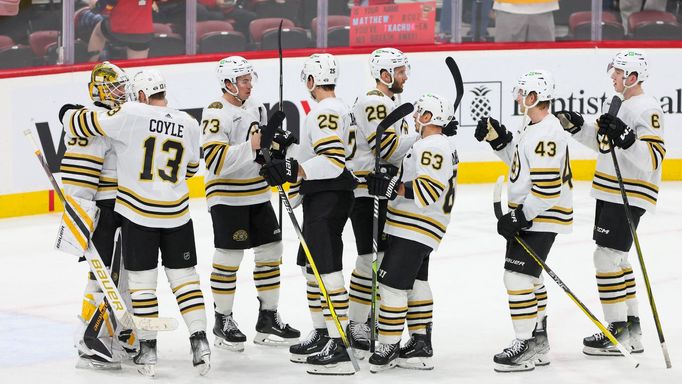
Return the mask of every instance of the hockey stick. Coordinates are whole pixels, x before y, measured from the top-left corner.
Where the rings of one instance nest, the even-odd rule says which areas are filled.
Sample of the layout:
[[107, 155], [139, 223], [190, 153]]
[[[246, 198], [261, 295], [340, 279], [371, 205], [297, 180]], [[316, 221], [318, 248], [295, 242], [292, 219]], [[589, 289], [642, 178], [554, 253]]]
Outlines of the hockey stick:
[[[618, 349], [621, 353], [629, 359], [636, 369], [640, 365], [630, 353], [613, 335], [596, 317], [573, 293], [563, 281], [555, 273], [535, 252], [526, 242], [517, 235], [514, 235], [514, 239], [542, 268], [583, 312], [606, 336]], [[503, 214], [501, 203], [501, 191], [504, 180], [504, 176], [500, 176], [497, 180], [494, 190], [493, 205], [495, 216], [499, 219]]]
[[[379, 221], [379, 197], [374, 195], [373, 202], [373, 210], [372, 257], [372, 289], [370, 333], [370, 351], [374, 353], [377, 336], [376, 323], [377, 319], [376, 302], [378, 287], [377, 279], [378, 259], [378, 241], [379, 235], [378, 231]], [[375, 166], [374, 171], [376, 175], [381, 172], [380, 162], [381, 160], [381, 144], [383, 135], [386, 129], [391, 126], [404, 117], [413, 112], [415, 106], [411, 103], [404, 103], [389, 113], [377, 126], [375, 138]]]
[[[320, 289], [320, 293], [323, 295], [340, 336], [350, 358], [355, 371], [359, 373], [360, 367], [351, 349], [350, 343], [337, 315], [332, 301], [326, 289], [304, 237], [300, 226], [291, 206], [291, 204], [282, 186], [278, 184], [277, 188], [280, 199], [287, 211], [307, 260], [309, 264]], [[262, 133], [261, 142], [261, 151], [267, 164], [271, 161], [271, 156], [269, 150], [271, 144], [277, 127], [282, 123], [285, 117], [284, 113], [280, 111], [276, 111], [268, 122]]]
[[[114, 284], [111, 276], [100, 256], [95, 248], [88, 239], [88, 243], [84, 251], [85, 258], [103, 293], [104, 292], [107, 303], [113, 310], [116, 317], [123, 327], [135, 330], [139, 329], [153, 331], [168, 331], [176, 329], [179, 326], [177, 320], [173, 318], [144, 318], [135, 316], [129, 312], [116, 285]], [[34, 152], [37, 158], [44, 170], [55, 192], [63, 204], [65, 209], [73, 220], [78, 228], [87, 228], [87, 226], [78, 215], [75, 211], [79, 207], [72, 207], [64, 195], [50, 170], [49, 166], [41, 150], [32, 135], [30, 129], [26, 129], [24, 133], [34, 147]]]
[[[283, 112], [283, 64], [282, 41], [282, 37], [283, 19], [281, 19], [278, 29], [278, 45], [279, 67], [279, 98], [278, 111]], [[278, 209], [279, 214], [278, 218], [280, 231], [283, 231], [282, 225], [283, 223], [283, 210], [282, 203], [281, 199], [279, 200]]]
[[[616, 155], [613, 140], [609, 139], [610, 151], [623, 202], [629, 229], [633, 238], [647, 292], [648, 297], [655, 323], [666, 366], [667, 369], [672, 367], [671, 360], [667, 348], [652, 290], [642, 253], [630, 207]], [[609, 115], [616, 116], [619, 110], [622, 101], [618, 96], [614, 96], [611, 102], [608, 113]]]
[[[461, 102], [462, 97], [464, 92], [462, 76], [457, 64], [453, 58], [448, 56], [445, 60], [445, 62], [451, 74], [455, 84], [456, 92], [457, 92], [454, 104], [453, 113], [455, 113]], [[456, 134], [457, 125], [456, 123], [456, 119], [454, 119], [448, 123], [446, 127], [443, 128], [443, 132], [453, 132]]]

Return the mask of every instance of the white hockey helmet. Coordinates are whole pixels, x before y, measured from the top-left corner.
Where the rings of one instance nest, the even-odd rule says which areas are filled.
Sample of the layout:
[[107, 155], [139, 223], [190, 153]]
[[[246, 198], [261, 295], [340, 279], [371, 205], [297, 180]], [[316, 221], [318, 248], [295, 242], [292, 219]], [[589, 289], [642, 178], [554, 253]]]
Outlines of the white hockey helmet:
[[91, 78], [88, 87], [91, 99], [96, 102], [99, 102], [113, 108], [114, 107], [125, 102], [127, 95], [127, 87], [129, 83], [129, 78], [121, 68], [107, 61], [96, 65], [91, 72]]
[[142, 91], [146, 98], [161, 92], [166, 92], [166, 81], [158, 70], [152, 69], [147, 69], [139, 72], [133, 77], [133, 82], [132, 89], [136, 99], [139, 94], [139, 91]]
[[525, 107], [532, 107], [543, 101], [549, 101], [554, 99], [556, 90], [556, 85], [553, 76], [548, 71], [542, 70], [532, 70], [519, 77], [513, 90], [513, 94], [515, 101], [519, 94], [525, 99], [531, 92], [535, 92], [537, 95], [537, 100], [535, 105]]
[[228, 90], [225, 85], [226, 80], [236, 85], [238, 77], [251, 74], [253, 78], [257, 79], [257, 74], [254, 70], [252, 64], [244, 58], [240, 56], [231, 56], [222, 59], [218, 62], [217, 71], [217, 77], [219, 81], [221, 90], [235, 96], [237, 95]]
[[[369, 63], [371, 75], [378, 80], [390, 87], [393, 81], [395, 69], [402, 66], [405, 66], [408, 72], [410, 68], [408, 60], [405, 54], [400, 50], [393, 48], [381, 48], [372, 52], [370, 56]], [[381, 79], [381, 70], [386, 70], [391, 75], [392, 81], [390, 84], [384, 83]]]
[[313, 76], [314, 83], [312, 87], [309, 91], [313, 90], [315, 86], [324, 85], [335, 85], [339, 75], [338, 63], [336, 59], [333, 55], [326, 53], [321, 53], [319, 54], [312, 54], [305, 62], [301, 74], [301, 80], [307, 87], [307, 80], [309, 76]]
[[648, 77], [648, 65], [646, 55], [641, 51], [633, 49], [627, 49], [618, 53], [612, 60], [607, 67], [607, 71], [610, 74], [613, 69], [620, 69], [624, 71], [624, 81], [631, 73], [637, 73], [637, 81], [640, 82], [645, 81]]
[[444, 127], [454, 119], [454, 115], [453, 104], [441, 96], [436, 94], [428, 93], [421, 96], [415, 104], [416, 114], [420, 117], [427, 112], [431, 113], [432, 117], [428, 124], [431, 124]]

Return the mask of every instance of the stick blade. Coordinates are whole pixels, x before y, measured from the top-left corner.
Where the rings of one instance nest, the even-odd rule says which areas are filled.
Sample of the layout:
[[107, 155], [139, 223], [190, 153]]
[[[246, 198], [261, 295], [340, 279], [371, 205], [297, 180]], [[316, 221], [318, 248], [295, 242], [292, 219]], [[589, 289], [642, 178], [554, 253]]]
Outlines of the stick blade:
[[281, 126], [286, 116], [284, 112], [278, 110], [271, 116], [266, 125], [263, 129], [261, 139], [261, 148], [270, 148], [273, 139], [277, 128]]
[[455, 87], [457, 93], [454, 105], [454, 110], [456, 111], [460, 103], [463, 96], [464, 90], [462, 77], [458, 65], [452, 57], [448, 56], [445, 60], [445, 62], [452, 76], [455, 83]]

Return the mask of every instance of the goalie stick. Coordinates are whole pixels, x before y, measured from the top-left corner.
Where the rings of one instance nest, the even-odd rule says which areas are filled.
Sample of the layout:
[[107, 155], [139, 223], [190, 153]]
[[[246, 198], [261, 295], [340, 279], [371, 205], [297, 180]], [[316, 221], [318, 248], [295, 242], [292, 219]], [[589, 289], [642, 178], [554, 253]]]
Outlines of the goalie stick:
[[[664, 359], [667, 368], [671, 368], [672, 366], [664, 336], [647, 271], [643, 257], [643, 255], [637, 234], [629, 203], [625, 189], [620, 169], [616, 155], [613, 140], [609, 139], [610, 151], [619, 187], [623, 202], [629, 229], [634, 241], [635, 246], [649, 301]], [[619, 96], [614, 95], [608, 111], [608, 115], [617, 116], [619, 110], [622, 102]]]
[[[379, 196], [374, 196], [373, 200], [372, 253], [372, 298], [371, 302], [370, 341], [370, 351], [374, 353], [377, 337], [376, 322], [377, 320], [376, 301], [378, 286], [377, 288], [378, 250], [378, 239], [380, 234], [378, 233], [379, 219]], [[392, 111], [378, 124], [375, 137], [375, 166], [374, 170], [375, 174], [380, 173], [381, 150], [380, 146], [384, 132], [387, 128], [414, 111], [414, 105], [411, 103], [404, 103]]]
[[[84, 256], [104, 295], [106, 301], [123, 327], [135, 330], [139, 329], [151, 331], [168, 331], [176, 329], [179, 326], [177, 320], [173, 318], [144, 318], [135, 316], [129, 312], [117, 287], [113, 282], [112, 277], [97, 251], [88, 238], [87, 246], [84, 250]], [[37, 158], [44, 170], [55, 192], [63, 203], [65, 211], [68, 213], [70, 218], [74, 220], [74, 224], [81, 229], [87, 229], [87, 225], [82, 220], [75, 211], [78, 207], [74, 207], [68, 202], [54, 176], [50, 170], [46, 160], [41, 150], [38, 146], [29, 129], [24, 131], [25, 136], [30, 140], [34, 148], [34, 152]]]
[[[351, 349], [350, 343], [337, 315], [332, 301], [321, 278], [304, 237], [300, 226], [291, 206], [291, 204], [282, 186], [277, 186], [279, 196], [288, 214], [305, 255], [320, 289], [320, 293], [323, 295], [340, 336], [350, 358], [355, 371], [359, 373], [360, 367], [354, 354]], [[262, 131], [261, 142], [261, 152], [267, 164], [272, 161], [269, 149], [275, 134], [276, 129], [283, 121], [286, 116], [283, 111], [276, 111], [270, 118], [266, 126]]]
[[[583, 312], [604, 334], [618, 349], [624, 356], [628, 358], [635, 368], [639, 367], [639, 363], [634, 358], [627, 349], [629, 348], [622, 345], [613, 335], [597, 318], [575, 295], [559, 277], [535, 252], [519, 235], [514, 235], [514, 239], [528, 254], [534, 261], [538, 263], [541, 267]], [[494, 189], [493, 204], [494, 212], [497, 219], [501, 218], [503, 214], [501, 204], [501, 191], [504, 180], [504, 176], [499, 176]]]

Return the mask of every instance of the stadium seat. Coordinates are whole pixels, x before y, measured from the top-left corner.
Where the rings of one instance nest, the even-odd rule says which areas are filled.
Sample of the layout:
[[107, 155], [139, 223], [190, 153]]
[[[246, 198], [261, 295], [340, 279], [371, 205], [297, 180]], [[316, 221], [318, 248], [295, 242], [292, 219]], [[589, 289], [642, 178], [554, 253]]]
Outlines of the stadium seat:
[[29, 34], [29, 44], [34, 54], [37, 58], [41, 58], [45, 57], [47, 50], [47, 46], [53, 43], [57, 42], [59, 35], [59, 31], [37, 31]]
[[[342, 15], [328, 15], [327, 22], [327, 26], [328, 30], [335, 27], [341, 27], [350, 26], [350, 17]], [[317, 30], [318, 26], [317, 17], [314, 17], [311, 22], [311, 31], [314, 39], [317, 35]]]
[[34, 55], [30, 47], [20, 45], [16, 45], [7, 49], [0, 51], [0, 69], [20, 68], [33, 66]]
[[648, 10], [634, 13], [628, 18], [629, 32], [635, 40], [678, 40], [682, 39], [682, 26], [677, 22], [677, 18], [672, 13], [659, 11]]
[[[569, 18], [569, 29], [573, 39], [576, 40], [591, 40], [592, 13], [589, 11], [584, 11], [571, 14]], [[625, 37], [625, 33], [622, 24], [618, 21], [618, 17], [616, 13], [607, 11], [602, 12], [602, 36], [603, 40], [623, 40]]]
[[169, 24], [157, 23], [153, 23], [153, 27], [155, 35], [156, 34], [164, 34], [168, 35], [173, 33], [173, 31], [170, 25]]
[[301, 4], [301, 0], [285, 0], [284, 3], [275, 2], [274, 0], [260, 0], [254, 3], [254, 11], [258, 18], [285, 18], [290, 20], [296, 24], [300, 24], [299, 19]]
[[223, 32], [230, 32], [234, 31], [233, 25], [229, 22], [216, 20], [211, 20], [207, 21], [196, 22], [196, 36], [197, 44], [202, 38], [202, 37], [208, 33]]
[[150, 48], [148, 56], [149, 58], [168, 56], [185, 55], [185, 43], [181, 36], [174, 33], [168, 34], [156, 34], [150, 43]]
[[327, 41], [327, 47], [345, 47], [349, 46], [349, 38], [350, 26], [336, 26], [338, 27], [333, 27], [328, 30]]
[[273, 28], [278, 28], [280, 21], [283, 20], [283, 28], [291, 28], [295, 27], [294, 23], [290, 19], [272, 18], [265, 18], [263, 19], [257, 19], [252, 21], [249, 26], [249, 30], [250, 34], [251, 42], [256, 43], [260, 43], [263, 35], [266, 30]]
[[20, 0], [0, 0], [0, 16], [15, 16], [18, 14], [19, 10]]
[[205, 33], [199, 42], [198, 52], [203, 54], [210, 53], [233, 52], [241, 52], [246, 50], [246, 39], [242, 33], [234, 31], [230, 32], [213, 32]]
[[0, 50], [3, 50], [12, 47], [14, 44], [14, 42], [12, 38], [8, 36], [2, 35], [0, 35]]
[[[297, 27], [282, 28], [282, 49], [292, 49], [307, 48], [311, 46], [311, 42], [305, 29]], [[263, 35], [260, 48], [263, 50], [273, 50], [278, 49], [278, 28], [272, 28], [265, 31]]]

